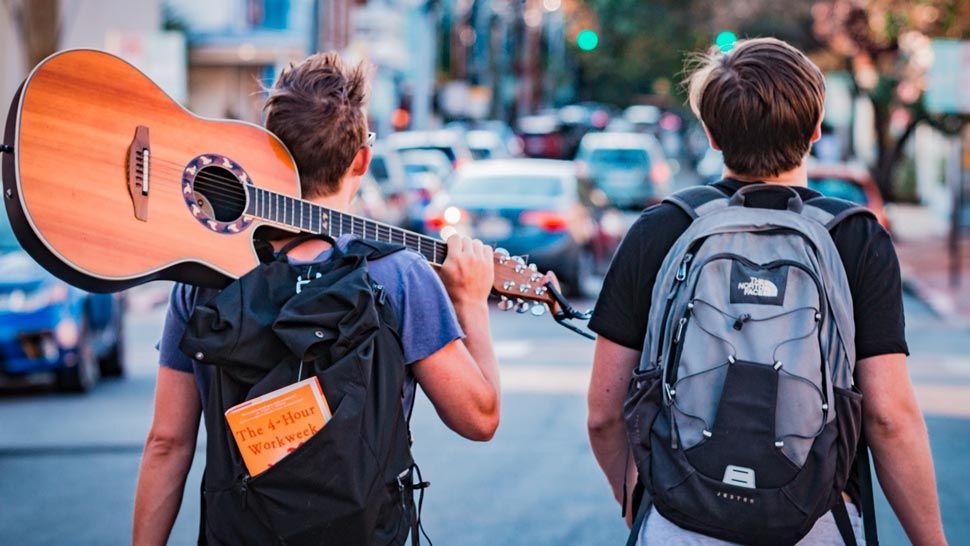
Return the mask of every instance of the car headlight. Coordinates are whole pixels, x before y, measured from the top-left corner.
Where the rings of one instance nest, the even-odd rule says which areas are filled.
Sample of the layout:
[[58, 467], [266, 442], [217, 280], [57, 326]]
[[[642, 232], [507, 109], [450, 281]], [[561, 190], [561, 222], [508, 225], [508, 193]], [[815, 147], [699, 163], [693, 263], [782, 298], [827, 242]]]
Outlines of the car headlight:
[[22, 290], [14, 290], [5, 295], [0, 296], [0, 310], [21, 313], [29, 313], [48, 306], [65, 301], [68, 296], [68, 289], [66, 285], [61, 284], [45, 285], [28, 293]]

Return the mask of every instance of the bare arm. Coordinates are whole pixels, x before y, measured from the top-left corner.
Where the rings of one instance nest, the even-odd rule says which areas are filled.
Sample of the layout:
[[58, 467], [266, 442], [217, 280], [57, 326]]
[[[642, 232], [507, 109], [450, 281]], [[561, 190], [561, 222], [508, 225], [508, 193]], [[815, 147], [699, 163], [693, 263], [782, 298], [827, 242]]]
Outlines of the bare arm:
[[[636, 475], [633, 471], [632, 459], [628, 456], [629, 450], [623, 417], [623, 404], [632, 373], [640, 359], [641, 353], [618, 344], [599, 335], [596, 342], [592, 374], [588, 396], [588, 432], [593, 452], [612, 489], [618, 503], [622, 503], [624, 480], [631, 491]], [[628, 509], [628, 522], [632, 515]]]
[[486, 441], [492, 438], [498, 426], [500, 411], [500, 384], [498, 366], [492, 345], [487, 300], [491, 288], [494, 271], [492, 249], [479, 241], [453, 236], [448, 241], [448, 256], [439, 274], [453, 302], [459, 322], [466, 335], [464, 341], [456, 340], [430, 356], [412, 365], [416, 379], [431, 401], [439, 415], [448, 427], [470, 440]]
[[146, 441], [138, 477], [134, 508], [134, 520], [132, 541], [133, 545], [163, 545], [167, 543], [182, 500], [185, 482], [193, 459], [201, 411], [201, 404], [193, 374], [160, 366], [157, 380], [153, 422]]
[[860, 360], [857, 365], [857, 375], [859, 386], [863, 393], [863, 416], [867, 439], [873, 454], [874, 463], [879, 482], [911, 542], [920, 545], [946, 545], [940, 513], [932, 458], [925, 424], [917, 403], [906, 366], [906, 357], [902, 354], [888, 354]]

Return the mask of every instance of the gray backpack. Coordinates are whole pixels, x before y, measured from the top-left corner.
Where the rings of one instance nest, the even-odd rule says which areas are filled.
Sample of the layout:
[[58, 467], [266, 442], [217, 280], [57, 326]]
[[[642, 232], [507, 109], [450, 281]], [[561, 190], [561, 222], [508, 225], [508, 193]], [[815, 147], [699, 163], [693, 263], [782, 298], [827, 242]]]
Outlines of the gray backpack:
[[[855, 360], [853, 307], [845, 271], [829, 230], [850, 215], [872, 213], [845, 201], [821, 197], [803, 201], [795, 190], [780, 185], [754, 184], [745, 186], [729, 198], [713, 187], [690, 188], [666, 198], [694, 219], [668, 253], [657, 275], [641, 362], [634, 374], [624, 411], [629, 439], [641, 482], [659, 513], [681, 527], [732, 542], [772, 545], [797, 543], [826, 511], [836, 509], [844, 536], [848, 520], [841, 495], [849, 475], [860, 435], [862, 394], [852, 385]], [[786, 210], [745, 207], [746, 198], [755, 192], [782, 192], [788, 197]]]

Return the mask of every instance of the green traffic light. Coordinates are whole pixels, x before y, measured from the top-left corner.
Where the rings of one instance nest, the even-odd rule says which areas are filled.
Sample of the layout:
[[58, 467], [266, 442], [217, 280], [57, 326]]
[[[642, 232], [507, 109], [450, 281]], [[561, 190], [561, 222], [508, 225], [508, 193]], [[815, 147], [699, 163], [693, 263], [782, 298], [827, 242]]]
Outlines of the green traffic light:
[[578, 34], [576, 40], [577, 46], [584, 51], [591, 51], [597, 47], [599, 40], [597, 33], [594, 31], [589, 29], [585, 29]]
[[721, 51], [727, 53], [733, 49], [738, 39], [737, 35], [731, 31], [722, 31], [715, 37], [715, 43]]

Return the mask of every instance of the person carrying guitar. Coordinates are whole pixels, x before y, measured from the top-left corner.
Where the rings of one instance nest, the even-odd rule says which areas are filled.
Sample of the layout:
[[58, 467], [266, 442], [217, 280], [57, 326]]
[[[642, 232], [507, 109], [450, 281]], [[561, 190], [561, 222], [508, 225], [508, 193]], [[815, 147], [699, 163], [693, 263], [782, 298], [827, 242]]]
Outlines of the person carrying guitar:
[[[407, 371], [402, 399], [406, 416], [414, 403], [416, 384], [420, 384], [446, 425], [465, 438], [484, 442], [492, 439], [499, 422], [500, 400], [499, 370], [491, 339], [487, 301], [493, 281], [493, 250], [479, 241], [456, 235], [447, 239], [448, 255], [437, 276], [422, 256], [412, 251], [399, 251], [368, 263], [368, 271], [374, 281], [382, 285], [396, 317]], [[265, 126], [279, 137], [292, 154], [300, 171], [303, 197], [338, 211], [348, 210], [372, 158], [365, 111], [367, 74], [365, 65], [345, 66], [336, 53], [316, 54], [284, 70], [271, 90], [265, 108]], [[177, 283], [173, 289], [158, 350], [160, 354], [153, 419], [146, 441], [138, 478], [134, 509], [133, 543], [140, 545], [166, 544], [179, 510], [186, 480], [195, 453], [199, 422], [207, 401], [212, 370], [182, 353], [178, 346], [195, 305], [211, 298], [211, 291]], [[290, 262], [311, 263], [325, 261], [332, 251], [328, 243], [315, 238], [297, 246], [288, 255]], [[276, 251], [288, 242], [287, 238], [271, 241]], [[350, 242], [347, 236], [336, 241], [342, 247]]]

